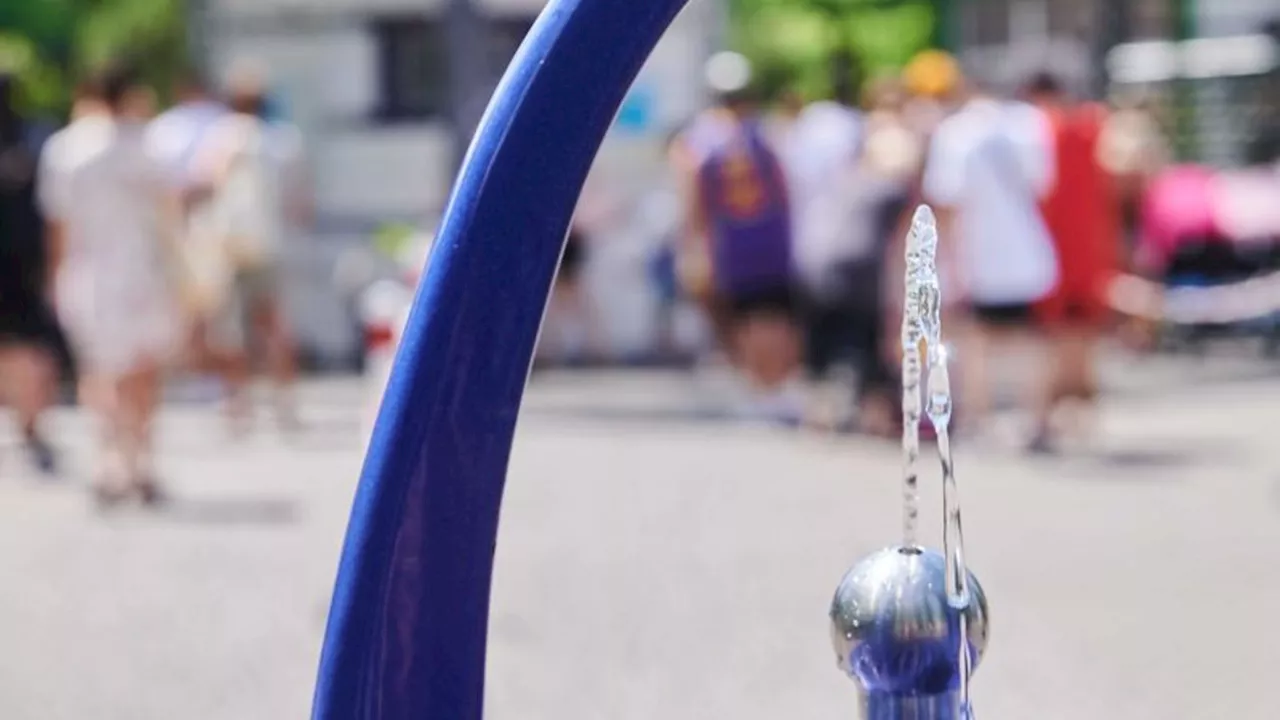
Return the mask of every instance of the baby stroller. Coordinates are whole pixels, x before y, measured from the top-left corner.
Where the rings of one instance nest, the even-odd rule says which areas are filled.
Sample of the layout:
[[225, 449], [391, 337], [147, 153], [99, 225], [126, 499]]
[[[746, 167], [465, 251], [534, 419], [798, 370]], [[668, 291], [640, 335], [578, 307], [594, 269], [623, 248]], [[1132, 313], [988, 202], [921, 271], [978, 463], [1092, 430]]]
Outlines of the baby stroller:
[[1208, 340], [1221, 337], [1261, 337], [1269, 355], [1280, 351], [1280, 307], [1266, 312], [1236, 312], [1231, 291], [1244, 283], [1280, 272], [1280, 214], [1272, 207], [1280, 193], [1280, 176], [1268, 171], [1217, 171], [1195, 165], [1170, 169], [1153, 182], [1147, 193], [1143, 215], [1143, 230], [1138, 252], [1143, 265], [1168, 291], [1211, 289], [1217, 292], [1184, 294], [1196, 299], [1193, 321], [1167, 316], [1162, 323], [1161, 336], [1165, 348], [1203, 351]]

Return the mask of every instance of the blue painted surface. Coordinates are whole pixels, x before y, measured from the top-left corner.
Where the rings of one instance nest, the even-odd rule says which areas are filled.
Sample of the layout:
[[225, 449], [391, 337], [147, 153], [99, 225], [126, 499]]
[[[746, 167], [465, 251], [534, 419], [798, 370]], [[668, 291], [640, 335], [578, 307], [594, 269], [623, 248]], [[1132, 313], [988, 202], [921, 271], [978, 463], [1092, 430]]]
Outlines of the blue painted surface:
[[639, 82], [627, 93], [617, 114], [616, 123], [618, 129], [629, 134], [645, 134], [653, 131], [655, 122], [655, 99], [653, 89], [647, 84]]
[[490, 585], [500, 505], [513, 433], [539, 325], [572, 212], [591, 162], [632, 80], [685, 0], [551, 0], [498, 88], [469, 152], [414, 305], [356, 495], [332, 604], [313, 706], [316, 720], [477, 720], [481, 719]]

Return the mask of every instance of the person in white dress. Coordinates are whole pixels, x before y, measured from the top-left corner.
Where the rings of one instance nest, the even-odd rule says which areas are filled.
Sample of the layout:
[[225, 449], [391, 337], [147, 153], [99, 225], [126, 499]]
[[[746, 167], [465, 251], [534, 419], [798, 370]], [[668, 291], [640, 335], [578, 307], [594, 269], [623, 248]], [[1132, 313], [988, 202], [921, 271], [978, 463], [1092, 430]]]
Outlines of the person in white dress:
[[101, 423], [101, 465], [95, 488], [98, 500], [111, 505], [136, 493], [146, 503], [160, 500], [151, 464], [152, 426], [161, 388], [162, 370], [171, 359], [178, 339], [180, 315], [164, 244], [167, 209], [162, 172], [147, 152], [138, 113], [151, 99], [129, 70], [113, 69], [103, 73], [95, 85], [102, 101], [52, 138], [42, 155], [39, 194], [55, 246], [55, 303], [78, 363], [83, 393]]

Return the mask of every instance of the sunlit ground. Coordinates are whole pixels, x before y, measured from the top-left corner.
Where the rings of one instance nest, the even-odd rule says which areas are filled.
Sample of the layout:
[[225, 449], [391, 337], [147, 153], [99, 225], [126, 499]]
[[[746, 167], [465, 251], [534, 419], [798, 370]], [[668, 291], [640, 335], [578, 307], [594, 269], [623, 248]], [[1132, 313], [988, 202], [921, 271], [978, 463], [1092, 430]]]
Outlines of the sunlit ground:
[[[897, 452], [889, 446], [730, 426], [697, 419], [697, 392], [677, 376], [540, 377], [524, 417], [508, 485], [493, 607], [488, 716], [500, 720], [849, 718], [856, 705], [852, 684], [838, 674], [825, 630], [827, 602], [844, 568], [865, 552], [896, 540], [900, 524]], [[1119, 369], [1100, 445], [1067, 459], [1033, 461], [996, 446], [958, 448], [968, 554], [992, 601], [992, 645], [973, 687], [981, 717], [1017, 719], [1271, 718], [1270, 671], [1280, 666], [1280, 643], [1270, 621], [1280, 598], [1275, 549], [1280, 541], [1280, 445], [1271, 438], [1280, 385], [1255, 363], [1188, 371], [1178, 362]], [[0, 715], [7, 720], [274, 720], [306, 717], [334, 567], [360, 457], [361, 386], [342, 380], [310, 385], [306, 392], [310, 431], [285, 441], [265, 422], [263, 435], [245, 444], [231, 444], [205, 408], [174, 405], [165, 416], [164, 464], [176, 502], [164, 515], [94, 516], [81, 490], [90, 436], [84, 417], [63, 412], [55, 419], [74, 472], [64, 484], [43, 485], [24, 475], [6, 442], [0, 481]], [[938, 484], [926, 481], [926, 521], [940, 518]]]

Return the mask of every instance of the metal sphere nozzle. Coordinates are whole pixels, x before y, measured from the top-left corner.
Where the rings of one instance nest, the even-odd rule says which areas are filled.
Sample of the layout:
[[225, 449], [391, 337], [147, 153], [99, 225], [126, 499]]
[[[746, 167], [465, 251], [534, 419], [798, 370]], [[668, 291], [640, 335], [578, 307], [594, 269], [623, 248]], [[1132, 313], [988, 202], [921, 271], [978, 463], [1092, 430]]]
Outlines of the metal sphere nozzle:
[[946, 587], [947, 564], [943, 555], [933, 550], [913, 547], [891, 547], [866, 557], [849, 570], [838, 587], [831, 608], [832, 638], [840, 668], [858, 682], [863, 698], [864, 720], [902, 720], [909, 718], [936, 720], [967, 720], [968, 710], [961, 707], [958, 692], [961, 681], [960, 654], [962, 616], [966, 619], [967, 642], [971, 667], [976, 667], [986, 647], [988, 636], [988, 609], [984, 592], [972, 573], [968, 577], [969, 602], [962, 604], [949, 599]]

